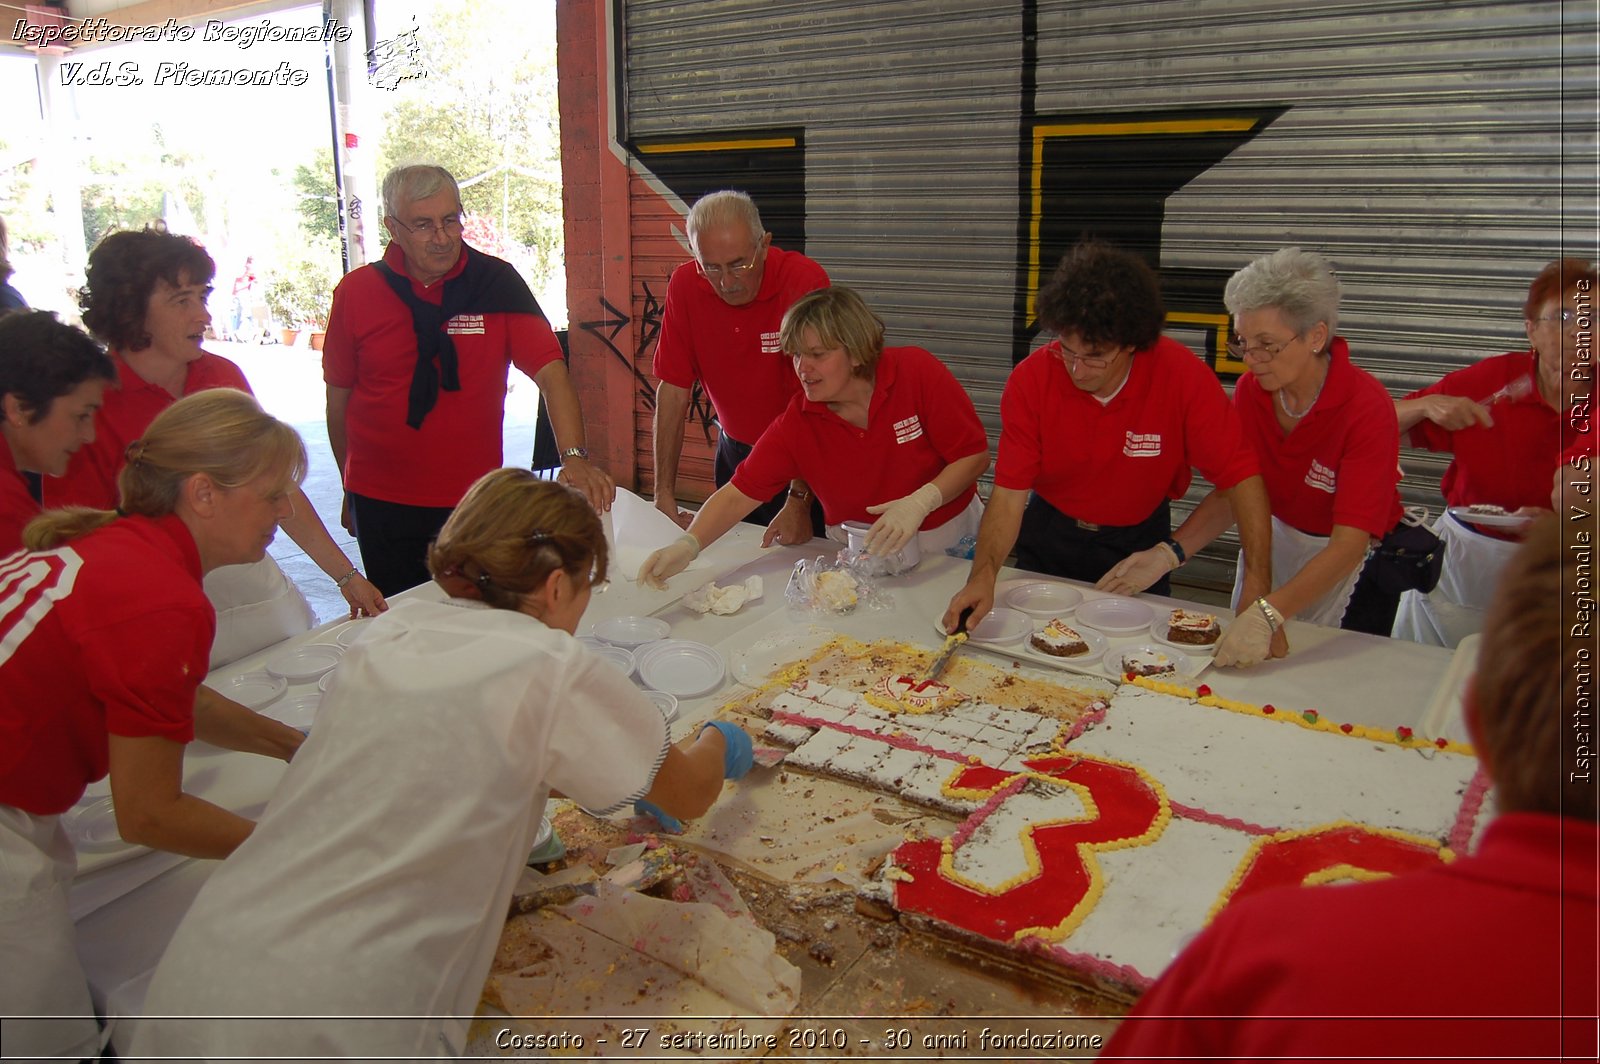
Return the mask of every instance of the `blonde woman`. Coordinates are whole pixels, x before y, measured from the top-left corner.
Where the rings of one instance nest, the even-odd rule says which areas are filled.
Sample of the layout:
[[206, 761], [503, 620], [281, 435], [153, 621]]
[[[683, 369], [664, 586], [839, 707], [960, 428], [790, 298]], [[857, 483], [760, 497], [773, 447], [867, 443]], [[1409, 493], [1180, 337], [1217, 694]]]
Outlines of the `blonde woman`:
[[[572, 635], [609, 561], [599, 517], [582, 493], [517, 469], [499, 469], [478, 480], [446, 522], [430, 554], [429, 565], [448, 600], [401, 602], [371, 624], [343, 660], [307, 744], [274, 795], [253, 838], [212, 876], [189, 911], [156, 971], [145, 1005], [145, 1015], [247, 1017], [223, 1020], [141, 1021], [132, 1052], [153, 1057], [330, 1056], [409, 1058], [461, 1054], [511, 896], [539, 828], [548, 794], [558, 792], [601, 814], [645, 802], [675, 817], [699, 817], [717, 797], [724, 779], [741, 777], [751, 765], [751, 740], [739, 729], [719, 720], [673, 747], [661, 712], [621, 673], [595, 658]], [[382, 1016], [382, 1022], [252, 1019], [272, 1017]]]
[[[923, 552], [938, 553], [976, 532], [984, 510], [974, 485], [990, 463], [987, 436], [971, 400], [949, 369], [936, 356], [919, 347], [885, 347], [883, 324], [854, 290], [838, 285], [804, 294], [784, 314], [779, 343], [791, 359], [802, 390], [762, 435], [727, 483], [708, 499], [679, 541], [649, 556], [641, 570], [640, 581], [658, 588], [787, 483], [797, 503], [806, 504], [814, 490], [832, 536], [842, 523], [854, 521], [870, 524], [865, 546], [873, 554], [892, 555], [916, 536]], [[762, 539], [767, 547], [780, 535], [775, 524]]]
[[76, 871], [75, 853], [59, 822], [92, 782], [109, 775], [119, 832], [129, 842], [197, 857], [223, 858], [251, 832], [252, 822], [182, 791], [183, 746], [193, 740], [289, 760], [302, 734], [202, 687], [216, 619], [200, 583], [206, 571], [261, 559], [305, 470], [305, 452], [295, 430], [265, 414], [250, 396], [232, 390], [203, 393], [171, 405], [129, 449], [119, 483], [123, 505], [117, 513], [76, 508], [38, 516], [24, 530], [25, 551], [0, 565], [0, 823], [0, 1015], [59, 1017], [48, 1021], [6, 1020], [1, 1037], [9, 1054], [96, 1056], [98, 1034], [67, 908], [67, 889]]

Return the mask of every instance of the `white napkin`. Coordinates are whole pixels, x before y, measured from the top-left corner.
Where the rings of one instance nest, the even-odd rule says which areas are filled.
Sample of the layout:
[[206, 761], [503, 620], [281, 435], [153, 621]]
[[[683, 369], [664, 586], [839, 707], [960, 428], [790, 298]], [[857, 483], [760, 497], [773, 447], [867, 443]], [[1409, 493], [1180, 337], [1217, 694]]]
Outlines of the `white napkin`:
[[[620, 576], [629, 581], [635, 581], [640, 568], [651, 553], [672, 543], [684, 534], [684, 530], [651, 503], [630, 491], [619, 487], [610, 510], [602, 516], [603, 525], [611, 554], [613, 577]], [[697, 559], [688, 566], [689, 571], [707, 567], [705, 560]]]

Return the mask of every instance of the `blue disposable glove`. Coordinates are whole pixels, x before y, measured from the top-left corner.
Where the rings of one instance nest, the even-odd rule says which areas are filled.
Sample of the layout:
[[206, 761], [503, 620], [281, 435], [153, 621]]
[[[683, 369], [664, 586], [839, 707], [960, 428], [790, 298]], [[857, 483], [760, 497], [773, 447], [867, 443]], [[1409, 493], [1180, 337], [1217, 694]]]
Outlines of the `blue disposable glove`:
[[634, 803], [634, 811], [636, 815], [655, 817], [665, 831], [675, 834], [681, 834], [684, 829], [683, 823], [655, 805], [641, 798]]
[[746, 775], [753, 766], [753, 743], [747, 733], [734, 724], [724, 721], [711, 721], [702, 728], [702, 732], [707, 728], [714, 728], [721, 732], [725, 741], [724, 768], [724, 780], [737, 780]]

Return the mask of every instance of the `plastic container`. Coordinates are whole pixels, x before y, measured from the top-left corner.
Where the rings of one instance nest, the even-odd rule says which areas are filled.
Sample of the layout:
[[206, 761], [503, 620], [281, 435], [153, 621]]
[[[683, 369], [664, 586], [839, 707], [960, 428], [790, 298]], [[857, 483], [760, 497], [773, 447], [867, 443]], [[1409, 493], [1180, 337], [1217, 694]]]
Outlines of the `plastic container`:
[[860, 522], [845, 522], [840, 526], [846, 535], [848, 548], [857, 557], [852, 566], [858, 568], [864, 567], [870, 576], [890, 576], [909, 571], [915, 568], [921, 560], [919, 539], [915, 535], [897, 552], [887, 555], [869, 555], [866, 546], [867, 535], [872, 525]]

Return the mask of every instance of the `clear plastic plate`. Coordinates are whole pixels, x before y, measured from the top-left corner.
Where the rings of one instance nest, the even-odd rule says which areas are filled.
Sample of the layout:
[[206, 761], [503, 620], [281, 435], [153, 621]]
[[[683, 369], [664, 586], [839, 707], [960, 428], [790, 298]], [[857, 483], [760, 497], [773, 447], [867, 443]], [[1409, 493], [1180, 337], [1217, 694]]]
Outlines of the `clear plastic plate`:
[[638, 647], [650, 642], [666, 638], [671, 630], [668, 623], [658, 618], [638, 616], [625, 616], [598, 621], [593, 630], [594, 637], [606, 643], [630, 649]]

